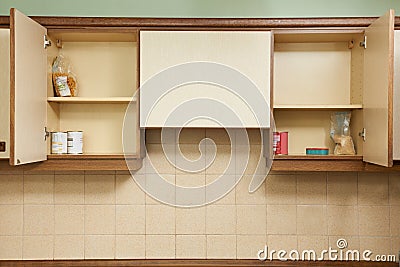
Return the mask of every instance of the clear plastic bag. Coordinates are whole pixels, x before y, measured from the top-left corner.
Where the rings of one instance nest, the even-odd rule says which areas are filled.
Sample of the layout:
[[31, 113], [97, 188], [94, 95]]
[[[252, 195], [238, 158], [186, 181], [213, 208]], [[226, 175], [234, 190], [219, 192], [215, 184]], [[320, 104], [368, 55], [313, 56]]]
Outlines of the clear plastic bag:
[[75, 74], [71, 70], [71, 66], [68, 60], [64, 56], [60, 54], [55, 59], [52, 66], [52, 72], [53, 84], [56, 96], [62, 97], [71, 96], [77, 96], [77, 82]]
[[331, 114], [331, 126], [330, 135], [332, 139], [336, 145], [334, 151], [334, 155], [355, 155], [355, 151], [354, 144], [352, 138], [350, 134], [350, 126], [351, 112], [336, 112]]

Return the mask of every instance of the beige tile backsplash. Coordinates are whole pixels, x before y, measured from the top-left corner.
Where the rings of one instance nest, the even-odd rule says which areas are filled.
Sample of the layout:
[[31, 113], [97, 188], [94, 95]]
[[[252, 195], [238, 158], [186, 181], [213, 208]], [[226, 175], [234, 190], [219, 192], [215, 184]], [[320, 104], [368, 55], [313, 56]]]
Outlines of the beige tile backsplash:
[[[400, 248], [400, 174], [341, 172], [302, 173], [298, 172], [272, 172], [262, 187], [252, 194], [247, 193], [251, 175], [245, 175], [231, 192], [215, 203], [199, 208], [176, 208], [162, 204], [146, 195], [126, 172], [49, 172], [41, 173], [16, 171], [0, 174], [0, 259], [107, 259], [218, 258], [241, 259], [256, 258], [258, 250], [263, 249], [266, 243], [270, 249], [279, 250], [306, 249], [323, 250], [330, 246], [335, 248], [338, 238], [345, 238], [352, 249], [369, 249], [381, 254], [397, 254]], [[181, 136], [183, 154], [192, 159], [199, 155], [197, 143], [206, 137], [214, 139], [218, 150], [215, 165], [210, 170], [189, 175], [172, 167], [162, 155], [159, 134], [156, 130], [148, 135], [149, 151], [157, 168], [161, 168], [164, 177], [170, 182], [185, 186], [199, 186], [211, 182], [219, 176], [230, 159], [229, 138], [225, 133], [215, 129], [205, 130], [185, 130]], [[255, 168], [254, 158], [258, 152], [259, 134], [249, 131], [252, 142], [249, 167], [246, 174]]]

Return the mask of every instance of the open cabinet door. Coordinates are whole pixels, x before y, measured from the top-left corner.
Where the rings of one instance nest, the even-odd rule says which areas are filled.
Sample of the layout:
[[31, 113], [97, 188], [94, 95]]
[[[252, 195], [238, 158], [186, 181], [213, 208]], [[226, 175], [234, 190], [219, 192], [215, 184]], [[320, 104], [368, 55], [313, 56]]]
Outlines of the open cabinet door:
[[363, 161], [389, 167], [393, 166], [393, 82], [394, 42], [394, 10], [390, 10], [383, 16], [378, 19], [367, 28], [365, 32], [366, 38], [366, 47], [364, 55], [364, 72], [363, 111], [364, 117], [363, 121], [365, 130], [365, 141], [363, 147]]
[[11, 9], [10, 14], [10, 165], [17, 165], [47, 160], [47, 152], [45, 136], [45, 129], [47, 118], [46, 106], [47, 96], [47, 71], [46, 67], [47, 63], [46, 51], [44, 45], [44, 41], [47, 31], [44, 27], [29, 18], [15, 9]]

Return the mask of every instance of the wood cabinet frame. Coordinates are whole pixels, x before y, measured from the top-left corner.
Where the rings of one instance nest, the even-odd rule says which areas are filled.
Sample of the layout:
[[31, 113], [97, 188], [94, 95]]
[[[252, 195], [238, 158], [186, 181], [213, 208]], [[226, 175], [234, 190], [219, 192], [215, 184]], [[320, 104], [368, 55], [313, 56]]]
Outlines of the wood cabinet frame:
[[[91, 18], [69, 17], [49, 17], [33, 16], [31, 18], [47, 28], [50, 33], [52, 29], [59, 31], [63, 29], [88, 32], [92, 29], [106, 31], [112, 31], [116, 29], [120, 31], [128, 31], [146, 29], [167, 29], [226, 30], [235, 30], [284, 29], [308, 29], [312, 31], [318, 29], [335, 29], [339, 31], [347, 29], [360, 29], [366, 27], [376, 20], [376, 17], [349, 18], [248, 18], [227, 19], [223, 18], [101, 18], [95, 17]], [[400, 171], [400, 163], [395, 162], [393, 168], [386, 168], [364, 163], [360, 157], [334, 157], [324, 158], [310, 157], [306, 158], [285, 156], [279, 156], [275, 158], [272, 170], [281, 171]], [[38, 170], [128, 170], [123, 156], [107, 157], [84, 156], [72, 159], [67, 156], [54, 158], [50, 154], [47, 161], [18, 167], [7, 166], [9, 161], [0, 160], [0, 168], [11, 169]], [[0, 16], [0, 28], [10, 28], [10, 18], [7, 16]], [[400, 17], [396, 17], [394, 28], [400, 30]], [[137, 159], [137, 166], [141, 167], [141, 160]]]

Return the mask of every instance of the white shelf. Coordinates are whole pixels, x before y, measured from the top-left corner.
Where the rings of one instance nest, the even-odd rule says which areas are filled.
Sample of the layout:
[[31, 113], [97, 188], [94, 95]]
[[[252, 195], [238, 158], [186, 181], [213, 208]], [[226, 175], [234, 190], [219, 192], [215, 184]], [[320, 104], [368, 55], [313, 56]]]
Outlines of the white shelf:
[[128, 97], [97, 97], [99, 98], [93, 97], [48, 97], [47, 100], [48, 102], [65, 103], [82, 103], [91, 104], [89, 103], [97, 104], [95, 103], [104, 104], [110, 104], [127, 103], [132, 102], [130, 101], [136, 102], [136, 98]]
[[277, 104], [272, 108], [282, 110], [345, 110], [362, 109], [362, 105], [360, 104], [337, 105], [293, 105]]

